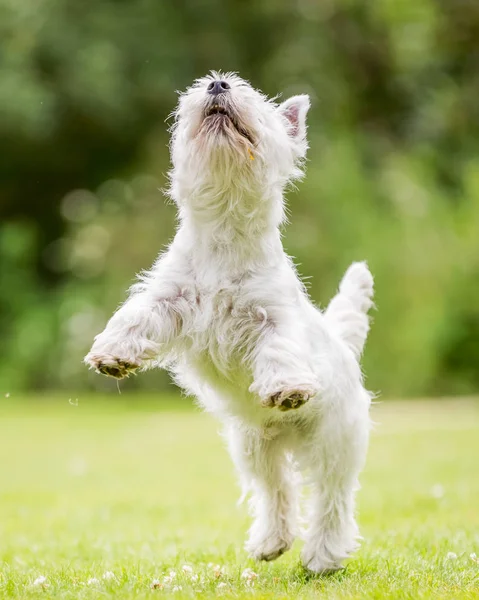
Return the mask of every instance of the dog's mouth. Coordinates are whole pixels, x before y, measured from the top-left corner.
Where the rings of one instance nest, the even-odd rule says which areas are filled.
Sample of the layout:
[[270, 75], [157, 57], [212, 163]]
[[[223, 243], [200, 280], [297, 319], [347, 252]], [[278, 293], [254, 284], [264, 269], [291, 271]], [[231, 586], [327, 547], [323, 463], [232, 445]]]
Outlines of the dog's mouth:
[[215, 115], [222, 115], [227, 117], [231, 119], [229, 112], [223, 107], [218, 104], [214, 104], [208, 111], [207, 109], [206, 116], [209, 117]]
[[241, 126], [231, 110], [224, 106], [218, 104], [214, 104], [205, 111], [205, 120], [224, 121], [225, 125], [231, 124], [241, 136], [245, 138], [254, 146], [254, 141], [253, 137], [246, 129]]

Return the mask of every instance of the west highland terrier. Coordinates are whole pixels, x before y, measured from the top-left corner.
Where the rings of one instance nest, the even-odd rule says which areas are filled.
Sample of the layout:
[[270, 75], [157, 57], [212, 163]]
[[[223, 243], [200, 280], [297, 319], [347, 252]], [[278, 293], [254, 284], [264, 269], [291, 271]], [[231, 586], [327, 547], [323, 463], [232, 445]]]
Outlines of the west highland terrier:
[[280, 229], [285, 219], [284, 191], [289, 182], [300, 178], [307, 149], [306, 117], [310, 104], [308, 96], [299, 94], [277, 105], [236, 75], [213, 72], [193, 84], [180, 98], [172, 130], [171, 151], [170, 194], [179, 209], [179, 228], [169, 248], [132, 288], [129, 297], [98, 336], [84, 361], [100, 373], [120, 379], [139, 369], [157, 366], [167, 367], [179, 385], [222, 421], [231, 456], [241, 476], [244, 493], [250, 493], [253, 521], [246, 546], [253, 558], [270, 561], [289, 550], [298, 532], [298, 471], [307, 468], [312, 486], [303, 554], [304, 567], [318, 574], [337, 569], [357, 546], [358, 530], [355, 519], [354, 498], [368, 443], [370, 394], [364, 389], [359, 361], [369, 328], [367, 313], [372, 304], [373, 279], [365, 263], [354, 263], [347, 271], [333, 300], [323, 313], [312, 304], [293, 264], [282, 248]]

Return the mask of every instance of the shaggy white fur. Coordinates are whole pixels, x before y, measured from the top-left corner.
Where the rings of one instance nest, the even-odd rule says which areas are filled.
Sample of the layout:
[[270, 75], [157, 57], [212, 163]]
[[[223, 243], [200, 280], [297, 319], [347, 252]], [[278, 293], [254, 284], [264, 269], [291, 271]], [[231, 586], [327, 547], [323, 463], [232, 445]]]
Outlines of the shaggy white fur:
[[311, 303], [291, 261], [282, 248], [279, 228], [285, 216], [283, 193], [286, 185], [303, 174], [301, 168], [307, 150], [306, 119], [310, 99], [302, 94], [277, 105], [234, 74], [213, 73], [195, 82], [180, 98], [172, 130], [170, 192], [179, 209], [179, 227], [171, 246], [131, 290], [131, 295], [98, 336], [84, 361], [100, 373], [120, 378], [137, 369], [158, 366], [167, 367], [182, 388], [196, 396], [205, 409], [221, 419], [232, 457], [240, 475], [245, 493], [250, 493], [254, 521], [249, 533], [248, 550], [258, 560], [272, 560], [290, 548], [298, 531], [298, 470], [309, 469], [312, 487], [303, 558], [305, 567], [319, 573], [340, 568], [342, 562], [357, 546], [358, 531], [354, 516], [354, 494], [368, 443], [370, 395], [365, 391], [358, 361], [369, 329], [367, 313], [372, 304], [373, 279], [365, 263], [354, 263], [348, 270], [335, 297], [324, 314]]

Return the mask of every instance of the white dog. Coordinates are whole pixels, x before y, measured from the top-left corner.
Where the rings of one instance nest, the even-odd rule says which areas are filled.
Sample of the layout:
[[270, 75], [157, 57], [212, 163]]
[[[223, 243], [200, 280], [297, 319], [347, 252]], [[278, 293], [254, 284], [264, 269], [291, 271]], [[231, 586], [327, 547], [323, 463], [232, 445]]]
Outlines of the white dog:
[[297, 533], [298, 512], [297, 467], [309, 469], [313, 486], [303, 557], [305, 568], [320, 573], [340, 568], [342, 562], [357, 546], [358, 531], [354, 515], [354, 497], [368, 442], [370, 396], [363, 387], [359, 360], [369, 328], [367, 313], [372, 304], [373, 279], [364, 262], [350, 266], [335, 297], [324, 314], [311, 303], [291, 261], [282, 248], [280, 227], [285, 218], [284, 191], [288, 183], [302, 175], [301, 166], [307, 150], [306, 122], [309, 100], [306, 95], [295, 96], [277, 105], [234, 74], [211, 73], [181, 95], [172, 134], [171, 196], [179, 208], [179, 228], [170, 247], [132, 289], [129, 297], [98, 336], [84, 362], [103, 374], [121, 378], [138, 369], [154, 365], [168, 368], [180, 386], [197, 397], [204, 407], [222, 420], [231, 454], [246, 492], [250, 492], [254, 520], [246, 547], [257, 560], [273, 560], [290, 548]]

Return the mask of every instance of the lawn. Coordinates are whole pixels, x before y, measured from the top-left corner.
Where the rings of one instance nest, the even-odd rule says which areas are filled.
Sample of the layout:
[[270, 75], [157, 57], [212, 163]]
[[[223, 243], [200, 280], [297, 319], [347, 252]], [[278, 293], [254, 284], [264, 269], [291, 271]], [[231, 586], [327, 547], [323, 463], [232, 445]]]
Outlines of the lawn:
[[0, 401], [0, 597], [133, 598], [215, 596], [241, 598], [479, 598], [479, 402], [473, 400], [385, 402], [374, 407], [373, 416], [377, 423], [359, 496], [359, 520], [364, 540], [361, 550], [350, 560], [345, 571], [326, 577], [311, 577], [299, 566], [300, 541], [290, 552], [272, 564], [255, 564], [242, 549], [249, 521], [245, 506], [236, 506], [239, 491], [227, 454], [217, 433], [218, 424], [182, 399], [129, 396], [125, 393], [120, 397], [79, 396], [78, 405], [64, 396], [40, 400], [11, 397]]

